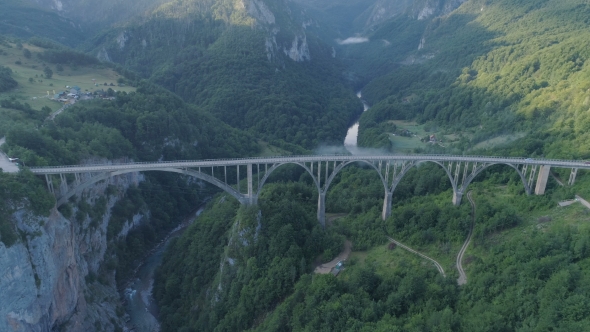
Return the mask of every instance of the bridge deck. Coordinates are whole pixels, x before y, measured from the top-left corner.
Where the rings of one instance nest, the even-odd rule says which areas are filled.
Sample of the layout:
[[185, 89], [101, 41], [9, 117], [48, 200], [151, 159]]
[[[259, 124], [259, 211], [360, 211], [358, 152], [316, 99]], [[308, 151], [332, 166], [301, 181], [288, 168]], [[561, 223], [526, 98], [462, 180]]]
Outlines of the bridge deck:
[[76, 173], [97, 172], [127, 170], [150, 170], [168, 168], [186, 168], [228, 166], [255, 164], [294, 163], [308, 162], [355, 161], [419, 161], [454, 162], [476, 162], [480, 163], [544, 165], [552, 167], [590, 169], [590, 164], [585, 161], [546, 159], [514, 158], [482, 156], [427, 155], [314, 155], [310, 156], [291, 156], [251, 158], [226, 159], [183, 161], [144, 162], [134, 163], [87, 165], [58, 166], [48, 167], [34, 167], [30, 170], [36, 174], [53, 174]]

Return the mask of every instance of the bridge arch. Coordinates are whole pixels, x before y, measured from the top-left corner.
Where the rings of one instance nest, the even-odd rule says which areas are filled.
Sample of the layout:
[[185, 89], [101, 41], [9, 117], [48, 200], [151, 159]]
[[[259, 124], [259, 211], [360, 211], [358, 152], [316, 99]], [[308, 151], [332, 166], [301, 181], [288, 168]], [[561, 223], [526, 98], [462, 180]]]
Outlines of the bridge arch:
[[351, 164], [356, 163], [363, 163], [368, 165], [376, 171], [384, 187], [385, 199], [384, 197], [385, 202], [389, 202], [389, 206], [391, 201], [391, 196], [388, 191], [387, 182], [376, 165], [366, 160], [360, 160], [348, 161], [344, 161], [340, 164], [335, 166], [331, 173], [328, 177], [325, 183], [323, 188], [319, 185], [321, 181], [318, 177], [318, 206], [317, 217], [323, 227], [325, 227], [325, 218], [326, 196], [330, 186], [333, 181], [338, 173], [345, 167]]
[[402, 172], [394, 180], [391, 187], [391, 194], [394, 191], [399, 183], [408, 171], [413, 168], [425, 163], [433, 163], [439, 165], [445, 172], [450, 182], [454, 192], [457, 191], [457, 186], [450, 171], [442, 162], [431, 160], [424, 160], [422, 161], [417, 161], [406, 168], [402, 170]]
[[264, 185], [272, 173], [282, 166], [290, 164], [297, 165], [303, 168], [309, 174], [310, 174], [315, 184], [317, 189], [320, 190], [320, 184], [318, 180], [313, 174], [310, 168], [305, 165], [304, 163], [298, 162], [285, 162], [281, 163], [276, 163], [271, 166], [265, 173], [264, 176], [260, 180], [258, 184], [256, 195], [258, 195], [261, 191]]
[[384, 187], [384, 189], [387, 193], [387, 184], [383, 176], [379, 170], [378, 167], [371, 163], [365, 160], [359, 160], [357, 161], [347, 161], [342, 163], [335, 168], [330, 176], [329, 176], [324, 188], [324, 193], [327, 193], [329, 187], [335, 178], [338, 173], [345, 167], [354, 163], [362, 163], [366, 164], [372, 168], [376, 171]]
[[198, 178], [216, 186], [234, 197], [242, 203], [247, 203], [247, 197], [236, 190], [232, 187], [226, 184], [210, 175], [186, 169], [170, 168], [155, 168], [153, 169], [143, 169], [139, 170], [129, 169], [102, 173], [93, 177], [68, 191], [57, 201], [56, 206], [57, 208], [65, 203], [73, 196], [94, 184], [100, 181], [105, 180], [114, 176], [135, 172], [154, 171], [160, 171], [178, 173]]
[[489, 163], [477, 170], [472, 174], [467, 177], [464, 184], [462, 185], [460, 189], [462, 193], [466, 191], [466, 189], [471, 182], [480, 174], [485, 170], [492, 166], [499, 165], [504, 165], [508, 166], [512, 168], [517, 172], [520, 177], [527, 195], [531, 195], [531, 189], [526, 179], [525, 175], [522, 171], [518, 169], [517, 165], [512, 164], [508, 163]]

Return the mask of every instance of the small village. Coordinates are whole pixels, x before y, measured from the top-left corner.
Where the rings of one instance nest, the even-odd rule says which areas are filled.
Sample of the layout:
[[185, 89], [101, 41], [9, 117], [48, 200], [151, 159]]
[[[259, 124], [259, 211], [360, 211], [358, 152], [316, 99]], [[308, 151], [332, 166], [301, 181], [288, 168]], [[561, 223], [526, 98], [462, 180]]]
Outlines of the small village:
[[[112, 83], [109, 84], [105, 83], [103, 84], [109, 88], [106, 90], [102, 89], [90, 92], [87, 91], [83, 92], [79, 86], [65, 86], [66, 90], [60, 91], [53, 90], [51, 95], [51, 91], [47, 91], [47, 96], [52, 100], [57, 101], [66, 105], [69, 104], [73, 104], [80, 100], [89, 100], [93, 99], [98, 98], [106, 100], [114, 100], [117, 91], [110, 88], [116, 86]], [[95, 86], [101, 86], [95, 83]], [[120, 87], [125, 85], [119, 84]]]

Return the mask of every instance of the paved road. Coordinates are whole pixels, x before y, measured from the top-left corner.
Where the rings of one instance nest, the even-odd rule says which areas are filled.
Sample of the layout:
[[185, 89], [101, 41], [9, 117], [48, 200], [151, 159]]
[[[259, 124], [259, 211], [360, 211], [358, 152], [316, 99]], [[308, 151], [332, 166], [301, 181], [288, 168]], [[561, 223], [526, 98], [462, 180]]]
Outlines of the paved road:
[[310, 156], [289, 156], [209, 160], [153, 162], [113, 164], [107, 165], [90, 165], [82, 166], [78, 165], [35, 168], [31, 168], [32, 173], [44, 174], [83, 173], [90, 172], [134, 171], [151, 170], [167, 168], [185, 168], [227, 166], [258, 164], [301, 163], [324, 162], [346, 162], [365, 161], [369, 162], [386, 161], [408, 161], [465, 162], [471, 162], [497, 164], [530, 165], [545, 165], [554, 167], [569, 168], [590, 169], [590, 165], [584, 161], [543, 159], [515, 158], [475, 156], [431, 155], [356, 155], [352, 156], [346, 155], [312, 155]]
[[438, 262], [431, 258], [399, 242], [388, 236], [387, 238], [392, 242], [399, 246], [400, 247], [406, 250], [430, 261], [433, 262], [436, 267], [440, 273], [444, 276], [446, 276], [442, 267]]
[[[0, 167], [4, 172], [11, 173], [15, 173], [19, 171], [19, 169], [17, 165], [9, 161], [7, 156], [4, 153], [0, 152]], [[5, 142], [5, 137], [1, 137], [3, 138], [0, 138], [0, 146], [2, 146]]]
[[462, 262], [464, 254], [466, 250], [470, 243], [473, 232], [474, 225], [475, 221], [475, 217], [476, 207], [471, 195], [472, 191], [468, 191], [467, 197], [471, 205], [472, 209], [472, 220], [468, 236], [465, 242], [459, 252], [456, 262], [456, 266], [459, 272], [459, 277], [457, 281], [459, 285], [463, 285], [467, 283], [467, 277], [464, 270], [462, 266]]

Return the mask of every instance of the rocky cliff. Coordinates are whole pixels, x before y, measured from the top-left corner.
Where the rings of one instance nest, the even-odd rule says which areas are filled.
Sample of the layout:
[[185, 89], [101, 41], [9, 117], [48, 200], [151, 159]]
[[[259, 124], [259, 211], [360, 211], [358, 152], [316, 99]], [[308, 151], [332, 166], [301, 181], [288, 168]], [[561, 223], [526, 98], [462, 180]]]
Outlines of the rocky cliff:
[[329, 20], [321, 20], [335, 23], [335, 31], [346, 34], [355, 33], [361, 33], [378, 25], [392, 18], [404, 15], [419, 20], [423, 20], [439, 16], [443, 16], [449, 14], [467, 0], [353, 0], [345, 2], [338, 0], [292, 0], [302, 5], [306, 8], [310, 8]]
[[422, 20], [438, 16], [447, 15], [468, 0], [377, 0], [366, 12], [359, 16], [360, 23], [367, 27], [381, 23], [391, 18], [401, 15], [406, 15], [418, 20]]
[[[53, 209], [49, 217], [39, 217], [24, 209], [20, 209], [11, 216], [21, 236], [21, 241], [8, 248], [0, 241], [0, 289], [2, 293], [0, 304], [0, 331], [52, 331], [57, 329], [71, 331], [117, 330], [124, 325], [123, 318], [124, 314], [115, 285], [114, 273], [98, 281], [94, 278], [103, 260], [107, 245], [107, 227], [113, 206], [122, 196], [127, 188], [141, 179], [135, 173], [115, 177], [94, 186], [82, 194], [89, 204], [93, 205], [99, 197], [107, 195], [107, 187], [112, 184], [118, 190], [108, 196], [105, 212], [98, 222], [87, 217], [80, 221], [76, 218], [66, 219], [57, 209]], [[75, 207], [72, 216], [78, 211]]]

